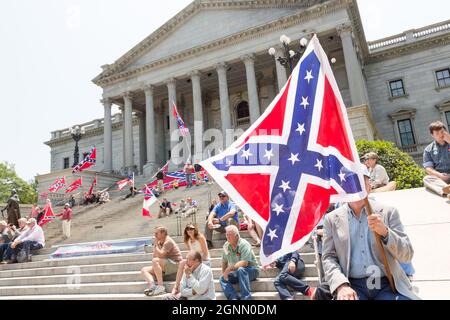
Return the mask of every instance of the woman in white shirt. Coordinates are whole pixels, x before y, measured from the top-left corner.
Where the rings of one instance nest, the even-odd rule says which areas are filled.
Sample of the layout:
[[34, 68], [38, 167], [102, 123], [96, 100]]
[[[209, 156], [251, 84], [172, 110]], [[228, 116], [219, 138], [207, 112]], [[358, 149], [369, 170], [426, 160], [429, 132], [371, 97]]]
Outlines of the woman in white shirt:
[[[202, 254], [203, 264], [211, 267], [211, 260], [205, 236], [198, 231], [198, 226], [190, 223], [184, 228], [184, 243], [186, 247], [189, 251], [194, 251], [198, 252]], [[172, 294], [178, 294], [180, 291], [180, 284], [184, 270], [184, 268], [187, 260], [183, 259], [179, 264], [175, 285], [172, 291]]]

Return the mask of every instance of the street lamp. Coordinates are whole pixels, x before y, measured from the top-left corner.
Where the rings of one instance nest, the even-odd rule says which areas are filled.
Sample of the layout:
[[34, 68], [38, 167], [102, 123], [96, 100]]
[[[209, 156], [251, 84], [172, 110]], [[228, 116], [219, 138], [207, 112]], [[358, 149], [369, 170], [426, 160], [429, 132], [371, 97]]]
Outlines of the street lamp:
[[[291, 74], [293, 70], [294, 64], [297, 60], [300, 60], [306, 49], [308, 42], [307, 38], [303, 38], [299, 41], [300, 45], [300, 49], [297, 51], [293, 50], [290, 46], [292, 40], [287, 36], [283, 34], [280, 38], [280, 42], [282, 43], [284, 51], [284, 57], [281, 56], [277, 58], [277, 61], [289, 71], [289, 74]], [[267, 51], [271, 56], [275, 57], [276, 49], [272, 47]], [[332, 58], [330, 63], [335, 64], [336, 63], [336, 59]]]
[[85, 129], [84, 128], [80, 128], [80, 126], [74, 126], [76, 127], [72, 127], [70, 130], [71, 135], [75, 142], [74, 159], [74, 163], [72, 167], [75, 167], [79, 162], [79, 150], [78, 143], [81, 139], [82, 135], [86, 134], [85, 133]]

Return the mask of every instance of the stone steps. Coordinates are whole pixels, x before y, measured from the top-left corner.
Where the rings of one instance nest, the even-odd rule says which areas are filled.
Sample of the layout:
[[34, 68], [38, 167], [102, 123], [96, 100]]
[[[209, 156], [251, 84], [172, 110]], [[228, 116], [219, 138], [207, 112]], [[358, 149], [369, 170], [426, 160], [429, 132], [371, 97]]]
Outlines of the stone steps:
[[[134, 266], [144, 267], [150, 265], [147, 263], [136, 263], [127, 268], [118, 268], [117, 271], [109, 272], [102, 270], [102, 268], [93, 269], [89, 271], [73, 268], [62, 270], [47, 270], [46, 274], [40, 275], [35, 273], [27, 276], [21, 276], [13, 275], [10, 277], [0, 279], [0, 287], [13, 286], [29, 286], [52, 285], [60, 285], [69, 284], [73, 282], [75, 278], [75, 272], [80, 271], [79, 278], [80, 283], [84, 284], [122, 282], [137, 282], [142, 281], [141, 271]], [[260, 270], [259, 278], [275, 278], [279, 273], [278, 269]], [[305, 277], [315, 277], [317, 272], [314, 264], [306, 265]], [[212, 268], [214, 279], [219, 279], [222, 274], [222, 269], [216, 266]], [[175, 280], [175, 275], [167, 278], [169, 280]]]
[[[6, 286], [0, 287], [0, 297], [9, 296], [50, 295], [83, 294], [138, 294], [144, 291], [149, 285], [143, 281], [133, 281], [131, 282], [114, 282], [73, 284], [43, 285], [11, 286]], [[259, 278], [251, 283], [252, 292], [275, 292], [273, 281], [273, 278]], [[319, 280], [315, 277], [305, 278], [303, 279], [312, 286], [317, 286]], [[172, 290], [175, 281], [166, 281], [164, 284], [166, 291]], [[214, 281], [216, 292], [222, 292], [218, 279], [215, 279]], [[237, 284], [235, 288], [239, 288]]]

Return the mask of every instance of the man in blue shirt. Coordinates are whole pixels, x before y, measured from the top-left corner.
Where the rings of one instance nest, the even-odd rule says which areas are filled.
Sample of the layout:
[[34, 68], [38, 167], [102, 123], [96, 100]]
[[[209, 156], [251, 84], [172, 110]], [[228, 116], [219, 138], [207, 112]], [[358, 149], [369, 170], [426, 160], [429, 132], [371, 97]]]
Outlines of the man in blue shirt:
[[207, 223], [205, 227], [205, 235], [209, 249], [213, 247], [212, 242], [213, 231], [224, 233], [226, 232], [225, 227], [229, 225], [233, 225], [238, 226], [239, 224], [237, 209], [234, 203], [229, 200], [229, 196], [225, 191], [221, 191], [218, 195], [220, 200], [220, 203], [216, 205], [210, 213], [207, 219]]
[[445, 126], [442, 122], [438, 121], [433, 123], [429, 126], [430, 133], [434, 140], [430, 145], [425, 148], [423, 155], [423, 165], [428, 175], [424, 179], [424, 185], [428, 188], [441, 196], [450, 197], [450, 135], [447, 131]]

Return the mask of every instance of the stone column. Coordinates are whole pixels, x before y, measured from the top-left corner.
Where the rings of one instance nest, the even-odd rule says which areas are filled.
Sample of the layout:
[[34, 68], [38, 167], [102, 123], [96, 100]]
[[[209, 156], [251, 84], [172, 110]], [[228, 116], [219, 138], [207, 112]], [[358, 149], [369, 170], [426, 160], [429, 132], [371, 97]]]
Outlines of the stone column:
[[224, 140], [226, 136], [226, 130], [232, 128], [230, 107], [229, 94], [227, 80], [227, 65], [224, 63], [220, 63], [215, 66], [218, 74], [219, 89], [220, 103], [222, 129]]
[[259, 99], [258, 95], [256, 78], [254, 64], [255, 57], [252, 53], [251, 55], [246, 55], [241, 58], [244, 62], [246, 70], [247, 83], [249, 102], [250, 121], [252, 125], [259, 117], [260, 113]]
[[146, 142], [147, 162], [144, 167], [143, 170], [145, 176], [151, 176], [157, 168], [156, 157], [156, 138], [155, 134], [156, 130], [155, 125], [155, 112], [154, 107], [153, 86], [149, 85], [144, 87], [144, 90], [146, 102]]
[[278, 60], [277, 59], [284, 56], [284, 51], [283, 49], [279, 47], [275, 47], [276, 52], [275, 55], [275, 61], [277, 77], [278, 88], [278, 92], [280, 92], [282, 88], [283, 88], [287, 81], [287, 75], [286, 68], [280, 64]]
[[146, 163], [146, 123], [145, 114], [142, 112], [137, 113], [137, 114], [139, 121], [139, 173], [143, 175], [143, 168]]
[[[173, 103], [175, 103], [178, 108], [177, 102], [176, 83], [176, 79], [170, 78], [165, 82], [167, 86], [168, 90], [168, 96], [169, 118], [169, 126], [170, 128], [169, 133], [169, 137], [171, 137], [174, 131], [178, 130], [176, 120], [173, 115], [172, 112]], [[170, 139], [170, 147], [172, 160], [170, 166], [171, 169], [176, 169], [182, 164], [182, 160], [179, 154], [174, 154], [174, 150], [175, 146], [180, 142], [178, 141]]]
[[125, 139], [124, 143], [125, 161], [125, 169], [128, 174], [132, 174], [134, 167], [134, 161], [133, 130], [132, 107], [132, 101], [131, 92], [125, 93], [123, 98], [124, 100], [124, 131]]
[[342, 24], [337, 30], [341, 38], [343, 48], [345, 64], [349, 86], [352, 106], [368, 105], [368, 95], [365, 82], [365, 79], [363, 75], [361, 65], [359, 61], [352, 37], [352, 27], [346, 24]]
[[201, 75], [199, 71], [194, 71], [189, 74], [191, 78], [193, 94], [194, 123], [194, 160], [203, 160], [203, 156], [202, 156], [204, 148], [203, 141], [204, 124], [203, 123], [203, 108], [201, 86], [200, 79]]
[[104, 106], [104, 167], [103, 171], [108, 173], [112, 173], [113, 169], [112, 164], [112, 124], [111, 111], [112, 103], [110, 99], [105, 99], [101, 101]]

